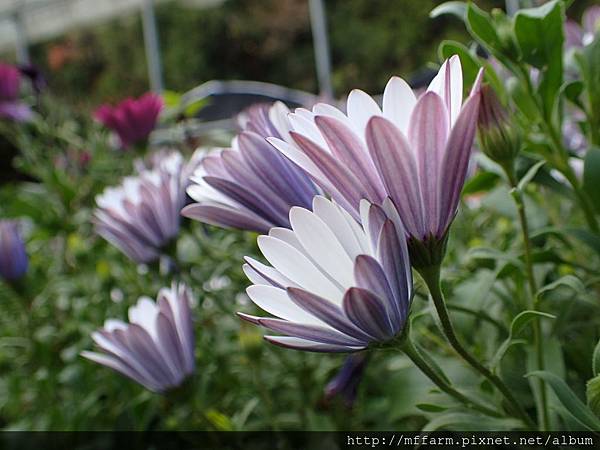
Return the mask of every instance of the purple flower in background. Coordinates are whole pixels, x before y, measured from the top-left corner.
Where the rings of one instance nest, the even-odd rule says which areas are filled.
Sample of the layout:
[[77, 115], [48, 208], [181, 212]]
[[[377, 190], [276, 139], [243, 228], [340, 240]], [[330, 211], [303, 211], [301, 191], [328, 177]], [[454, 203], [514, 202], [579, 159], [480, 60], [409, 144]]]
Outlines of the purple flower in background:
[[115, 106], [107, 105], [100, 106], [94, 113], [94, 117], [105, 126], [117, 134], [122, 149], [126, 149], [136, 144], [144, 142], [155, 128], [159, 114], [163, 106], [163, 101], [161, 97], [152, 93], [147, 93], [137, 99], [131, 98], [127, 98]]
[[600, 5], [594, 5], [585, 10], [582, 17], [582, 24], [581, 26], [573, 20], [567, 20], [565, 24], [565, 42], [567, 48], [582, 47], [590, 44], [594, 40], [594, 36], [600, 31]]
[[289, 111], [285, 105], [279, 102], [272, 105], [255, 105], [242, 116], [243, 131], [233, 140], [231, 149], [220, 149], [206, 156], [192, 178], [194, 184], [189, 187], [188, 193], [196, 202], [186, 207], [182, 212], [184, 216], [207, 223], [223, 227], [243, 229], [266, 233], [270, 228], [278, 226], [289, 226], [288, 212], [292, 206], [310, 207], [314, 195], [318, 194], [318, 190], [303, 171], [281, 154], [264, 139], [268, 136], [274, 136], [285, 142], [291, 142], [287, 117]]
[[26, 252], [25, 245], [20, 235], [17, 222], [10, 220], [0, 220], [0, 276], [8, 281], [15, 281], [24, 276], [28, 268], [28, 258]]
[[184, 380], [193, 373], [195, 368], [194, 355], [194, 336], [190, 306], [192, 294], [189, 288], [182, 284], [159, 290], [156, 302], [146, 297], [140, 298], [136, 304], [128, 309], [129, 323], [116, 319], [110, 319], [106, 321], [103, 328], [93, 333], [92, 338], [102, 353], [85, 351], [81, 353], [83, 357], [117, 371], [142, 385], [152, 391], [161, 393], [181, 385]]
[[29, 106], [19, 100], [21, 81], [21, 73], [17, 68], [11, 65], [0, 63], [0, 120], [2, 118], [19, 122], [23, 122], [29, 120], [32, 116], [32, 112]]
[[383, 111], [372, 98], [361, 90], [351, 91], [347, 103], [347, 115], [329, 105], [317, 104], [312, 111], [299, 109], [289, 116], [292, 128], [290, 133], [295, 145], [277, 138], [269, 139], [278, 149], [306, 171], [321, 188], [358, 219], [360, 200], [365, 199], [380, 205], [389, 197], [399, 213], [411, 245], [411, 256], [414, 256], [415, 243], [427, 247], [425, 254], [413, 259], [413, 264], [438, 263], [448, 229], [455, 215], [466, 176], [471, 149], [475, 135], [480, 98], [481, 71], [469, 97], [464, 104], [462, 98], [463, 86], [462, 71], [459, 58], [454, 56], [444, 63], [424, 94], [417, 98], [407, 83], [396, 76], [388, 82], [383, 97]]
[[176, 236], [179, 230], [180, 218], [180, 211], [186, 200], [187, 175], [185, 162], [181, 154], [177, 152], [161, 153], [161, 158], [155, 161], [152, 168], [142, 169], [138, 175], [125, 178], [119, 186], [108, 188], [96, 198], [97, 208], [94, 214], [94, 221], [97, 233], [122, 251], [131, 259], [139, 263], [146, 263], [157, 259], [160, 255], [160, 249]]
[[267, 340], [277, 345], [300, 350], [320, 352], [354, 352], [362, 350], [375, 343], [384, 343], [393, 339], [403, 331], [411, 302], [412, 278], [406, 245], [397, 224], [388, 218], [380, 207], [364, 201], [361, 206], [363, 229], [343, 208], [321, 196], [316, 196], [313, 201], [313, 211], [298, 207], [292, 208], [290, 212], [291, 229], [274, 227], [269, 233], [258, 238], [259, 247], [271, 267], [247, 257], [244, 271], [253, 284], [246, 290], [254, 304], [276, 317], [266, 318], [239, 313], [240, 317], [250, 322], [280, 333], [285, 336], [264, 336]]
[[345, 406], [351, 408], [354, 404], [358, 391], [358, 387], [362, 379], [363, 375], [368, 359], [368, 354], [363, 352], [354, 354], [347, 357], [342, 367], [333, 379], [329, 382], [325, 388], [324, 400], [328, 402], [334, 398], [340, 396]]

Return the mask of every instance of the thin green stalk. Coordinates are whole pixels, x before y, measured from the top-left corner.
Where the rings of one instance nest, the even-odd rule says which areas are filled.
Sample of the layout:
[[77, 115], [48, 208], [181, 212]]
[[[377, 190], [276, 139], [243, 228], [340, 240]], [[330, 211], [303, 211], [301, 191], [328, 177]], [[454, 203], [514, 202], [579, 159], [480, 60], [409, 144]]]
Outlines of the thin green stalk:
[[451, 396], [468, 406], [487, 415], [494, 417], [503, 417], [497, 411], [486, 406], [468, 397], [457, 390], [445, 381], [443, 377], [439, 375], [436, 371], [432, 369], [412, 343], [408, 337], [404, 342], [401, 347], [402, 350], [421, 371], [425, 375], [441, 390]]
[[474, 369], [480, 373], [494, 385], [501, 393], [505, 398], [513, 411], [530, 429], [535, 429], [536, 425], [526, 412], [506, 385], [499, 377], [482, 364], [470, 353], [463, 346], [457, 336], [449, 316], [441, 289], [440, 282], [440, 266], [417, 269], [427, 285], [442, 326], [443, 331], [448, 341], [455, 351]]
[[[530, 294], [530, 309], [537, 310], [538, 305], [536, 300], [537, 286], [533, 269], [532, 248], [527, 217], [522, 193], [517, 188], [518, 185], [512, 165], [505, 167], [505, 172], [515, 193], [513, 196], [518, 213], [521, 231], [523, 239], [527, 277]], [[537, 381], [540, 394], [540, 401], [538, 407], [538, 416], [539, 426], [542, 431], [546, 431], [550, 428], [549, 417], [548, 402], [545, 382], [540, 377]], [[538, 317], [533, 323], [533, 332], [534, 347], [536, 355], [536, 364], [538, 370], [544, 370], [545, 367], [541, 325], [541, 319]]]

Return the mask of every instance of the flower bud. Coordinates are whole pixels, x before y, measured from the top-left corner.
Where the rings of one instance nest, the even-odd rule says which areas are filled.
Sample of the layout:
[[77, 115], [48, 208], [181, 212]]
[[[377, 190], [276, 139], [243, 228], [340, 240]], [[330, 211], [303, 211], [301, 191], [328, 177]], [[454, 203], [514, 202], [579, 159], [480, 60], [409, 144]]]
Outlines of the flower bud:
[[478, 126], [480, 146], [483, 152], [494, 161], [502, 164], [513, 160], [517, 154], [520, 148], [520, 139], [518, 131], [516, 127], [510, 123], [507, 112], [490, 86], [484, 86], [481, 91], [481, 101], [478, 119]]
[[28, 260], [24, 243], [20, 236], [16, 222], [7, 220], [0, 220], [0, 276], [8, 281], [15, 281], [23, 276], [27, 272], [28, 264]]
[[354, 404], [357, 394], [359, 385], [363, 377], [363, 373], [368, 360], [368, 355], [365, 353], [356, 353], [347, 357], [345, 363], [335, 377], [329, 382], [325, 388], [324, 397], [325, 402], [328, 403], [338, 396], [343, 403], [347, 408], [351, 408]]

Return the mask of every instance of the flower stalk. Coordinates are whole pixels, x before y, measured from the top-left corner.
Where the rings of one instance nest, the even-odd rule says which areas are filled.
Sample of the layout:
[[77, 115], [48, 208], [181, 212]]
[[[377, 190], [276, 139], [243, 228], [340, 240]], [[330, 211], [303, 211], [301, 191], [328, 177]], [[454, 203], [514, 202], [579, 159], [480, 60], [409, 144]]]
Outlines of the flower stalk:
[[425, 375], [442, 391], [468, 406], [491, 417], [502, 417], [502, 415], [495, 410], [488, 407], [468, 397], [453, 387], [427, 363], [418, 350], [412, 343], [409, 337], [403, 340], [400, 348], [419, 369]]
[[[512, 162], [503, 166], [513, 193], [513, 197], [518, 213], [524, 248], [526, 271], [530, 295], [530, 308], [535, 311], [538, 307], [537, 296], [537, 285], [533, 267], [532, 248], [527, 217], [525, 209], [525, 205], [522, 193], [518, 187], [518, 183], [514, 171], [514, 165]], [[545, 381], [538, 377], [539, 400], [538, 411], [539, 428], [543, 431], [550, 429], [548, 403]], [[538, 317], [533, 322], [533, 336], [536, 359], [537, 370], [544, 370], [545, 366], [542, 341], [541, 319]]]
[[468, 351], [464, 347], [459, 340], [457, 336], [447, 310], [440, 284], [440, 272], [441, 268], [439, 265], [431, 267], [417, 269], [428, 288], [440, 321], [444, 335], [454, 350], [474, 369], [480, 373], [494, 385], [503, 395], [510, 406], [511, 410], [531, 429], [535, 429], [536, 425], [523, 408], [508, 387], [500, 378], [481, 363]]

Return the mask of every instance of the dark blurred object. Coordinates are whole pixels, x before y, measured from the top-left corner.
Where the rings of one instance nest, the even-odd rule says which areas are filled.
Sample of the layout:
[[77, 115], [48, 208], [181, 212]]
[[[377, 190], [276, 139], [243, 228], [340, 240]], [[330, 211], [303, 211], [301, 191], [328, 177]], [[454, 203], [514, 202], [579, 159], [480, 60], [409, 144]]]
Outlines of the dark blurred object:
[[47, 82], [45, 77], [39, 67], [33, 64], [27, 64], [18, 66], [21, 73], [22, 74], [29, 79], [29, 81], [35, 93], [38, 95], [47, 87]]
[[185, 94], [183, 98], [183, 103], [190, 103], [201, 100], [208, 100], [207, 105], [199, 111], [196, 117], [204, 121], [212, 121], [232, 118], [245, 109], [252, 105], [259, 103], [272, 103], [276, 101], [281, 101], [291, 108], [295, 108], [300, 106], [309, 107], [318, 101], [318, 96], [307, 92], [291, 89], [273, 84], [253, 81], [222, 81], [214, 80], [203, 84]]

